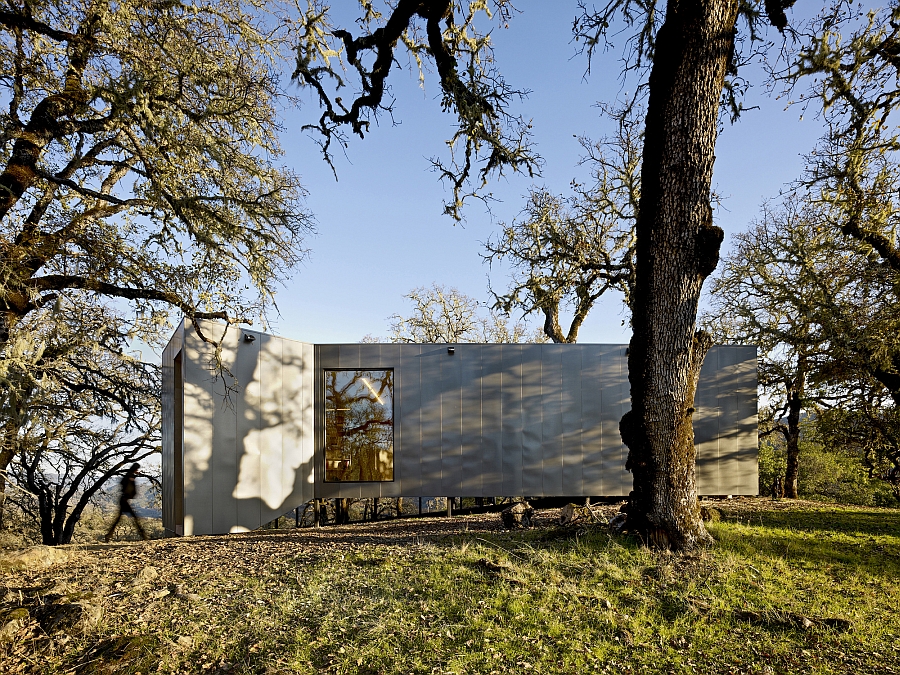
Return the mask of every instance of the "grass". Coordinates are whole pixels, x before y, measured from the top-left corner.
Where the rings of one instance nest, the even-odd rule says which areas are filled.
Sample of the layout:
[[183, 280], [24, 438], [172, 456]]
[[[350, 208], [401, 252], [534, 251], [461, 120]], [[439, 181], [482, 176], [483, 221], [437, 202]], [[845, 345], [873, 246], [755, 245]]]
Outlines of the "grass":
[[554, 530], [459, 537], [437, 545], [337, 547], [269, 555], [262, 551], [256, 564], [188, 567], [185, 587], [164, 592], [111, 581], [108, 596], [115, 596], [99, 629], [43, 652], [54, 655], [31, 672], [76, 671], [147, 672], [149, 665], [163, 672], [392, 674], [481, 673], [891, 673], [900, 671], [900, 511], [828, 507], [788, 511], [753, 511], [710, 524], [717, 547], [696, 556], [655, 553], [628, 539], [610, 537], [604, 529]]

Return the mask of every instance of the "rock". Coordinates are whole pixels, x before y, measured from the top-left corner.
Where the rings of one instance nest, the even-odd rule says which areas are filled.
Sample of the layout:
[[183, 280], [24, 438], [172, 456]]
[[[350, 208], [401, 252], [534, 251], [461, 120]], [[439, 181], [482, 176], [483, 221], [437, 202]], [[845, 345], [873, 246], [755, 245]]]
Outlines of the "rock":
[[722, 517], [721, 513], [717, 508], [709, 506], [701, 506], [701, 517], [704, 522], [719, 522]]
[[532, 526], [533, 508], [526, 502], [519, 502], [509, 507], [501, 512], [501, 518], [504, 525], [507, 529], [515, 529], [528, 528]]
[[609, 521], [609, 525], [610, 531], [616, 534], [620, 534], [624, 531], [627, 519], [627, 514], [623, 513], [618, 513]]
[[88, 633], [97, 628], [101, 621], [104, 613], [102, 607], [99, 605], [84, 601], [78, 603], [82, 610], [81, 618], [78, 624], [78, 628], [83, 632]]
[[0, 611], [0, 641], [13, 639], [18, 631], [23, 627], [30, 617], [29, 610], [21, 607], [5, 611]]
[[141, 587], [146, 586], [159, 577], [159, 572], [155, 567], [147, 565], [136, 576], [132, 583], [132, 586], [137, 587]]
[[593, 514], [588, 507], [578, 505], [573, 503], [569, 503], [560, 511], [559, 524], [563, 526], [574, 524], [581, 521], [590, 520], [594, 518]]
[[70, 557], [66, 551], [57, 547], [38, 545], [22, 551], [0, 558], [0, 569], [41, 568], [49, 567], [55, 564], [68, 561]]

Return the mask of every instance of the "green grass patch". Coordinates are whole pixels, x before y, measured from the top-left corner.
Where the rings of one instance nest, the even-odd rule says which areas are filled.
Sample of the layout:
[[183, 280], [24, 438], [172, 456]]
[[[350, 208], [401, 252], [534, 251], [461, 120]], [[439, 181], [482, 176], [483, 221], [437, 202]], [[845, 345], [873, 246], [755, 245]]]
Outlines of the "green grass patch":
[[479, 673], [894, 673], [900, 660], [900, 594], [896, 582], [900, 568], [900, 511], [866, 510], [827, 507], [792, 511], [763, 511], [709, 525], [718, 545], [693, 557], [656, 553], [631, 540], [611, 537], [603, 529], [466, 536], [438, 545], [351, 548], [336, 546], [312, 556], [303, 552], [267, 557], [250, 574], [240, 568], [199, 571], [190, 592], [149, 599], [142, 614], [110, 613], [101, 633], [71, 645], [67, 659], [73, 665], [102, 639], [115, 664], [131, 649], [146, 674], [145, 652], [129, 641], [114, 642], [114, 636], [151, 634], [161, 672], [392, 674]]

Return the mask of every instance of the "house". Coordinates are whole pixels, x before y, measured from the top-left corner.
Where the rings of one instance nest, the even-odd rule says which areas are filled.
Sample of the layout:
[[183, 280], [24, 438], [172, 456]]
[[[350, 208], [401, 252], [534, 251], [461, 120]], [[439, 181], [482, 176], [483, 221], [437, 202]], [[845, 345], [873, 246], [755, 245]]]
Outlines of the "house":
[[[217, 534], [252, 530], [314, 498], [424, 496], [617, 496], [629, 494], [633, 480], [624, 467], [627, 453], [619, 435], [618, 422], [630, 406], [625, 345], [571, 344], [308, 344], [234, 326], [200, 322], [201, 329], [219, 348], [182, 322], [163, 352], [163, 525], [170, 534]], [[695, 400], [694, 420], [698, 492], [707, 495], [757, 494], [757, 348], [750, 346], [713, 346], [704, 363]]]

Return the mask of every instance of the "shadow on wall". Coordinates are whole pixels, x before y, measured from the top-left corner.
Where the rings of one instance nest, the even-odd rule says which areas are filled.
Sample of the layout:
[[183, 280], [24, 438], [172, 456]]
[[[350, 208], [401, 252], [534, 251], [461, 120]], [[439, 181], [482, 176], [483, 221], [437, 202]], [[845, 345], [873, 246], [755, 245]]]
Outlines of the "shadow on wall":
[[[457, 345], [452, 355], [444, 345], [313, 345], [206, 323], [203, 329], [222, 341], [221, 360], [236, 382], [227, 375], [215, 377], [211, 366], [213, 350], [189, 329], [184, 337], [184, 535], [250, 531], [315, 498], [432, 495], [496, 496], [627, 495], [633, 483], [624, 468], [627, 453], [617, 426], [629, 406], [625, 345]], [[394, 369], [394, 481], [380, 482], [315, 483], [315, 457], [316, 369]], [[756, 494], [757, 488], [756, 454], [755, 348], [716, 347], [710, 352], [698, 390], [695, 428], [698, 450], [698, 490], [703, 494]]]
[[313, 498], [313, 346], [267, 335], [207, 324], [203, 328], [222, 340], [221, 359], [233, 377], [227, 374], [216, 376], [211, 367], [212, 348], [189, 330], [185, 335], [184, 535], [251, 531]]

